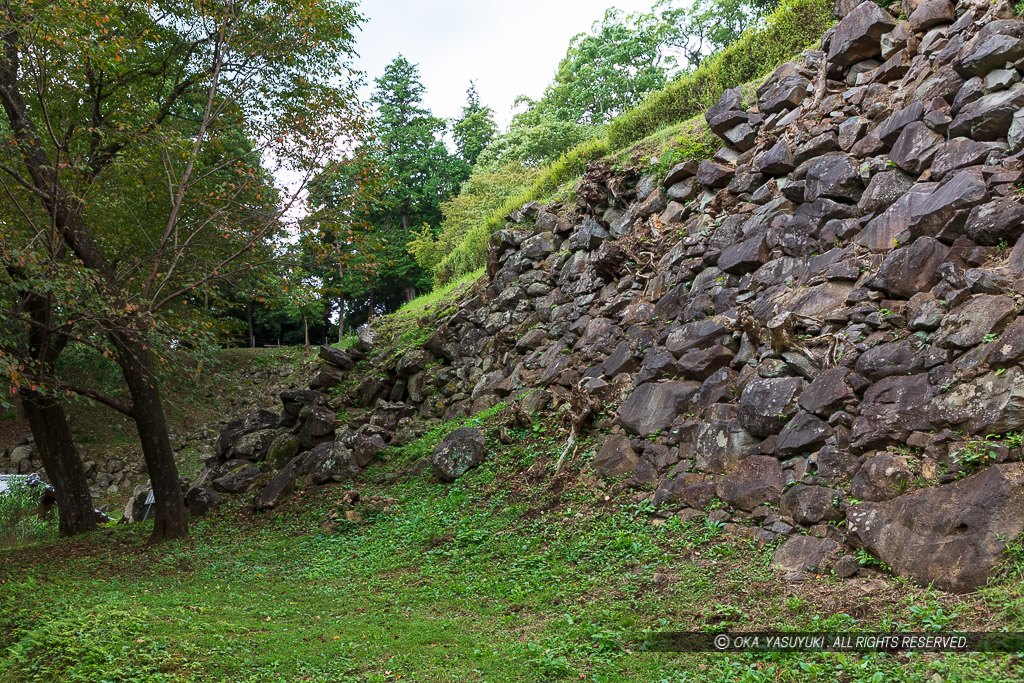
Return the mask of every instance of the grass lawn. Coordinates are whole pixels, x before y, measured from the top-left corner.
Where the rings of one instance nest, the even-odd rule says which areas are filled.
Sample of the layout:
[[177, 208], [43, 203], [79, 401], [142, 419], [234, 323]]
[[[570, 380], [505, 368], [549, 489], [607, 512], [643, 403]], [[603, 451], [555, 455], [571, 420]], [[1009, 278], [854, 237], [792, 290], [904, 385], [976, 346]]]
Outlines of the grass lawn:
[[[193, 525], [190, 539], [153, 547], [144, 545], [149, 525], [109, 528], [86, 538], [0, 550], [0, 681], [542, 681], [1020, 681], [1019, 661], [1011, 655], [674, 654], [643, 652], [644, 637], [653, 631], [718, 629], [867, 630], [1024, 630], [1024, 601], [1018, 580], [1024, 562], [1010, 563], [1001, 580], [971, 596], [950, 596], [883, 577], [842, 582], [830, 575], [790, 584], [769, 567], [770, 552], [723, 533], [719, 525], [653, 517], [646, 508], [608, 495], [585, 472], [592, 445], [554, 482], [550, 474], [564, 437], [513, 429], [511, 446], [493, 440], [489, 460], [454, 485], [438, 484], [429, 473], [409, 477], [410, 462], [431, 450], [445, 430], [440, 428], [391, 454], [390, 462], [368, 469], [362, 481], [306, 491], [270, 514], [252, 514], [244, 497], [233, 498], [218, 514]], [[359, 489], [362, 501], [348, 507], [340, 501], [349, 488]], [[493, 412], [464, 422], [492, 424], [500, 418]], [[345, 521], [344, 510], [358, 511], [363, 522]], [[321, 522], [330, 517], [336, 529], [321, 531]]]

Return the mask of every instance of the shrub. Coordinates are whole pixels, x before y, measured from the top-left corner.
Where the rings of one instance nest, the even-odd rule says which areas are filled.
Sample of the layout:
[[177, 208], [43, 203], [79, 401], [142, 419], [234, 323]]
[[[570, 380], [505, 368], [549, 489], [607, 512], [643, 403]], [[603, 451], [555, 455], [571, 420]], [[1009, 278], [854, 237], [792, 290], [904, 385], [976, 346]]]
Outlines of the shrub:
[[50, 536], [53, 531], [53, 525], [39, 514], [43, 493], [43, 487], [27, 485], [23, 480], [10, 481], [6, 491], [0, 494], [0, 547], [11, 546], [34, 541]]
[[822, 0], [784, 0], [762, 25], [745, 33], [740, 39], [712, 57], [693, 73], [684, 75], [611, 123], [608, 130], [608, 144], [615, 151], [653, 133], [664, 126], [685, 120], [703, 111], [716, 102], [724, 90], [767, 75], [779, 65], [818, 41], [833, 21], [831, 4]]
[[696, 118], [687, 125], [686, 131], [673, 137], [659, 157], [659, 164], [653, 172], [655, 178], [664, 178], [670, 169], [680, 163], [688, 161], [701, 161], [711, 158], [720, 146], [720, 142], [707, 125], [702, 116]]
[[529, 168], [517, 162], [511, 162], [492, 171], [478, 166], [468, 180], [461, 186], [459, 195], [441, 204], [443, 219], [440, 232], [436, 237], [428, 227], [420, 231], [409, 245], [409, 250], [421, 268], [433, 272], [442, 259], [451, 252], [464, 238], [467, 232], [487, 219], [502, 208], [511, 197], [523, 194], [532, 184], [541, 169]]
[[509, 213], [518, 209], [525, 203], [543, 198], [556, 190], [559, 186], [583, 173], [588, 162], [605, 156], [609, 151], [607, 141], [601, 137], [582, 144], [564, 154], [560, 158], [544, 169], [528, 190], [507, 200], [485, 220], [477, 224], [468, 231], [461, 243], [443, 258], [438, 265], [434, 273], [435, 286], [441, 286], [457, 278], [468, 274], [480, 268], [486, 261], [490, 235], [504, 225], [504, 217]]

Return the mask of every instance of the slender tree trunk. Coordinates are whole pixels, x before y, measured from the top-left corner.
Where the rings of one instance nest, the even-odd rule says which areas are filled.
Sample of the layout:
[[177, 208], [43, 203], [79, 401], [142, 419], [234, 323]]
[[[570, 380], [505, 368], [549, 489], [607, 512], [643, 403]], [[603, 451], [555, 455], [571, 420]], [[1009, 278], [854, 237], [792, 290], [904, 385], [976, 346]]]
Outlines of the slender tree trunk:
[[[96, 529], [95, 513], [85, 473], [72, 437], [63, 405], [51, 395], [45, 395], [33, 389], [22, 391], [19, 404], [31, 430], [46, 473], [57, 499], [60, 536], [69, 536]], [[50, 373], [67, 341], [53, 338], [53, 297], [32, 293], [27, 300], [28, 313], [36, 324], [29, 331], [30, 348], [42, 371], [46, 374]], [[15, 279], [20, 279], [20, 274], [16, 269], [8, 268], [8, 273]]]
[[323, 334], [322, 343], [326, 345], [329, 344], [329, 321], [331, 309], [330, 300], [324, 297], [323, 302], [323, 307], [321, 320], [323, 327]]
[[255, 349], [255, 342], [253, 325], [252, 304], [250, 301], [246, 306], [246, 312], [248, 332], [249, 347]]
[[345, 294], [342, 294], [339, 303], [339, 319], [338, 323], [339, 327], [338, 336], [338, 340], [340, 343], [344, 335], [345, 310], [346, 298]]
[[376, 293], [374, 288], [369, 291], [369, 307], [368, 320], [372, 320], [375, 316], [376, 302]]
[[302, 319], [304, 334], [304, 340], [305, 350], [307, 354], [310, 350], [310, 342], [308, 324], [307, 316], [303, 312]]
[[21, 405], [30, 427], [48, 478], [53, 488], [57, 501], [60, 536], [70, 536], [96, 529], [96, 518], [86, 477], [78, 452], [74, 444], [63, 406], [54, 398], [29, 390], [21, 395]]
[[183, 498], [173, 451], [170, 442], [159, 388], [155, 378], [155, 360], [151, 351], [142, 343], [129, 337], [123, 332], [111, 334], [118, 352], [120, 366], [133, 400], [135, 420], [145, 461], [152, 485], [155, 500], [154, 511], [154, 526], [150, 542], [176, 538], [187, 535], [187, 523]]

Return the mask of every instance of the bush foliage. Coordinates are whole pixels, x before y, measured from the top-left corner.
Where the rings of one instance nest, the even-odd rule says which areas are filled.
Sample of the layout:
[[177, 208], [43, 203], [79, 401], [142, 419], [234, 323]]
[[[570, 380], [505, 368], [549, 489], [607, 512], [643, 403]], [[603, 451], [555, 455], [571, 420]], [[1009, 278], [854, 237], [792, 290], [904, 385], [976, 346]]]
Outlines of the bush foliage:
[[31, 486], [18, 479], [9, 483], [7, 490], [0, 494], [0, 548], [28, 543], [50, 537], [54, 530], [50, 522], [38, 515], [43, 496], [43, 488], [39, 486]]
[[502, 227], [507, 214], [518, 209], [524, 204], [544, 197], [555, 191], [558, 187], [582, 174], [588, 162], [603, 157], [610, 151], [605, 138], [597, 138], [586, 142], [567, 152], [550, 165], [543, 169], [528, 190], [503, 201], [484, 221], [477, 223], [468, 229], [462, 241], [441, 260], [434, 272], [435, 286], [442, 285], [478, 269], [486, 262], [488, 243], [491, 234]]
[[723, 91], [765, 76], [787, 60], [817, 42], [833, 22], [831, 4], [822, 0], [785, 0], [762, 24], [747, 32], [738, 40], [708, 60], [693, 73], [684, 75], [611, 123], [607, 133], [611, 149], [619, 149], [653, 133], [663, 126], [687, 119], [705, 110], [717, 101]]

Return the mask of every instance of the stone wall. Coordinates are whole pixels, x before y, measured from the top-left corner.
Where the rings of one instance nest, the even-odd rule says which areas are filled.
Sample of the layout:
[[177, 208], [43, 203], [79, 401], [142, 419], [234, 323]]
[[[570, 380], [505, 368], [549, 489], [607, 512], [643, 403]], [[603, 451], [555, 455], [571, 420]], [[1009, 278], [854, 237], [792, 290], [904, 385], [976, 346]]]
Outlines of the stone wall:
[[[676, 166], [663, 178], [593, 162], [579, 185], [575, 205], [525, 206], [491, 239], [486, 286], [466, 295], [425, 344], [373, 369], [343, 400], [373, 408], [366, 420], [338, 426], [323, 390], [335, 386], [374, 345], [367, 331], [353, 355], [328, 350], [311, 390], [287, 393], [282, 423], [240, 421], [220, 452], [222, 466], [206, 478], [246, 474], [268, 508], [303, 475], [314, 482], [345, 478], [367, 466], [381, 448], [407, 439], [406, 416], [452, 419], [508, 400], [533, 413], [595, 398], [616, 412], [585, 424], [605, 436], [592, 468], [619, 487], [645, 491], [662, 512], [691, 518], [714, 506], [713, 518], [763, 543], [784, 540], [775, 562], [787, 571], [826, 570], [849, 546], [864, 548], [905, 576], [951, 590], [968, 590], [985, 581], [1006, 543], [1024, 531], [1024, 478], [1019, 431], [1024, 428], [1024, 321], [1019, 316], [1024, 288], [1024, 208], [1020, 201], [1024, 116], [1024, 25], [1005, 1], [907, 0], [888, 11], [871, 2], [838, 1], [836, 25], [824, 36], [821, 48], [780, 67], [746, 103], [740, 91], [727, 91], [706, 118], [724, 144], [712, 160]], [[270, 474], [245, 469], [248, 462], [277, 458]], [[834, 566], [842, 576], [858, 569], [848, 558]]]

